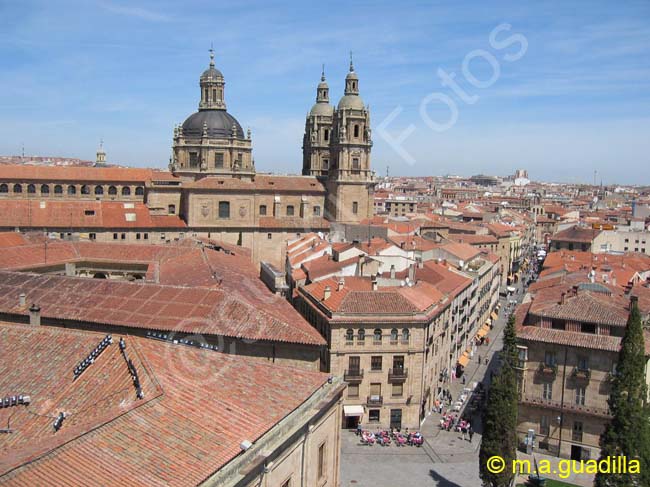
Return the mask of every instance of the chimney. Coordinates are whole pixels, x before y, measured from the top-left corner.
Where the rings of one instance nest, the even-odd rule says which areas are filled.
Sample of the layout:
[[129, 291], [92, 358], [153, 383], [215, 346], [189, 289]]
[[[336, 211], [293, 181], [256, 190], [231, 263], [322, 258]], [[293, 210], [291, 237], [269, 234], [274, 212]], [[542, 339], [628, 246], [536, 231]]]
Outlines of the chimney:
[[559, 304], [563, 305], [565, 302], [565, 297], [566, 293], [562, 291], [560, 300]]
[[395, 265], [391, 265], [390, 270], [390, 277], [391, 279], [395, 279]]
[[616, 277], [613, 276], [611, 282], [612, 285], [615, 286], [617, 285], [617, 281]]
[[331, 294], [331, 287], [328, 285], [327, 285], [324, 290], [323, 301], [324, 301], [330, 298]]
[[417, 267], [420, 269], [424, 268], [423, 267], [423, 260], [421, 259], [417, 259]]
[[26, 295], [25, 293], [21, 293], [19, 296], [19, 305], [22, 309], [23, 308], [26, 306]]
[[409, 267], [408, 277], [411, 282], [415, 282], [415, 272], [416, 268], [415, 264], [411, 264]]
[[345, 282], [343, 277], [341, 277], [338, 282], [337, 289], [337, 291], [341, 291], [343, 289]]
[[630, 312], [636, 304], [637, 306], [638, 304], [638, 296], [633, 296], [630, 296]]
[[70, 277], [74, 277], [76, 274], [76, 264], [74, 263], [65, 263], [65, 275]]
[[40, 312], [41, 310], [39, 306], [35, 304], [32, 304], [29, 309], [29, 311], [30, 325], [35, 326], [40, 326], [41, 324], [41, 314]]
[[373, 291], [377, 291], [378, 289], [378, 283], [376, 275], [372, 277], [372, 289]]

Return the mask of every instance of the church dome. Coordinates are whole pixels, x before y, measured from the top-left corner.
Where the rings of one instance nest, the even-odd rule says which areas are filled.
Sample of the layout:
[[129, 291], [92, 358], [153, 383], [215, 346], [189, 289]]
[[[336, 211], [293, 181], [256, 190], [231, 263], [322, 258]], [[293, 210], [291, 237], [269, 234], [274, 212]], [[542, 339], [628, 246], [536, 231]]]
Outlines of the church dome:
[[202, 110], [193, 114], [186, 119], [182, 125], [182, 132], [184, 137], [202, 137], [205, 123], [208, 137], [221, 138], [228, 138], [232, 136], [232, 127], [235, 126], [236, 130], [236, 137], [240, 139], [244, 139], [244, 132], [241, 126], [237, 120], [225, 110]]
[[319, 102], [314, 104], [310, 111], [310, 115], [333, 116], [334, 112], [334, 107], [328, 103]]
[[365, 106], [360, 96], [356, 95], [344, 95], [340, 100], [338, 104], [338, 109], [349, 109], [364, 110]]
[[218, 78], [224, 79], [223, 78], [223, 74], [217, 69], [212, 65], [202, 73], [200, 77], [200, 80], [214, 80]]

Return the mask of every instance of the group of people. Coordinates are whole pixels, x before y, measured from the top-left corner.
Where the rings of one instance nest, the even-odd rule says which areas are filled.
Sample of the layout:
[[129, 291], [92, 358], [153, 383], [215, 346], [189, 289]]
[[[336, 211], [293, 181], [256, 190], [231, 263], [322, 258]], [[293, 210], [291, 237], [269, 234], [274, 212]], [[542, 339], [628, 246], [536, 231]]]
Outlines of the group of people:
[[382, 446], [389, 446], [394, 441], [396, 446], [404, 446], [408, 445], [420, 447], [425, 440], [419, 431], [409, 432], [407, 428], [403, 433], [398, 429], [384, 430], [378, 429], [376, 433], [368, 430], [363, 430], [359, 424], [357, 430], [357, 435], [361, 437], [360, 440], [362, 444], [371, 446], [376, 443]]
[[458, 415], [449, 413], [442, 416], [440, 420], [440, 428], [447, 431], [454, 431], [458, 432], [462, 434], [462, 439], [464, 440], [468, 439], [471, 444], [474, 433], [474, 430], [469, 420], [462, 418], [459, 421]]

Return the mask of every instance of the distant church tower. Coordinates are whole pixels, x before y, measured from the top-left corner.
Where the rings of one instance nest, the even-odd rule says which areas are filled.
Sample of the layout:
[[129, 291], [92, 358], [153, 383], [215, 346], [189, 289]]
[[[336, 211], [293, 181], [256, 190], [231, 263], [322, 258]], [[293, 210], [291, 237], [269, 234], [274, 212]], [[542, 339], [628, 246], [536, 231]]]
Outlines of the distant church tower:
[[345, 91], [335, 111], [330, 146], [331, 160], [326, 183], [327, 192], [326, 215], [330, 220], [347, 223], [355, 223], [373, 216], [374, 176], [370, 168], [370, 154], [372, 145], [369, 110], [359, 95], [359, 79], [350, 58], [350, 68], [345, 80]]
[[106, 154], [103, 148], [103, 140], [101, 140], [100, 143], [99, 147], [96, 153], [96, 159], [95, 166], [102, 166], [106, 164]]
[[316, 102], [311, 109], [306, 119], [305, 132], [303, 139], [303, 167], [302, 174], [308, 176], [327, 177], [331, 159], [330, 145], [332, 138], [332, 128], [334, 116], [334, 108], [329, 102], [329, 88], [325, 78], [324, 67], [319, 85], [318, 83]]

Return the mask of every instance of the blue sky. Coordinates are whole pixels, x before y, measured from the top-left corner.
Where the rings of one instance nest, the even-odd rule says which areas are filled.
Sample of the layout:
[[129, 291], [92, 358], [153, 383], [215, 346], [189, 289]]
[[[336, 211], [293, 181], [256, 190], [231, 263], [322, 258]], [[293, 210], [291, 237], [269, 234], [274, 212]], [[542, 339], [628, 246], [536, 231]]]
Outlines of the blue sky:
[[[225, 75], [228, 111], [253, 132], [254, 155], [258, 171], [300, 172], [303, 120], [313, 101], [323, 62], [334, 104], [342, 94], [349, 53], [352, 49], [362, 97], [371, 108], [374, 142], [372, 161], [376, 172], [407, 175], [476, 174], [509, 174], [519, 167], [528, 169], [533, 179], [592, 182], [595, 169], [606, 183], [650, 183], [650, 5], [649, 1], [519, 2], [341, 2], [161, 1], [141, 2], [120, 0], [70, 1], [0, 0], [0, 154], [19, 154], [23, 143], [27, 154], [93, 158], [99, 139], [103, 137], [110, 162], [141, 166], [167, 166], [173, 127], [195, 111], [199, 100], [198, 77], [207, 64], [209, 44], [214, 42], [217, 66]], [[420, 113], [426, 97], [434, 101], [424, 104], [426, 116], [439, 123], [449, 120], [453, 104], [458, 120], [444, 131], [432, 130]], [[440, 70], [454, 74], [458, 89], [475, 98], [470, 105], [440, 81]], [[470, 74], [487, 87], [474, 87], [463, 72], [464, 61]], [[491, 44], [490, 34], [503, 23], [512, 27], [500, 29]]]

